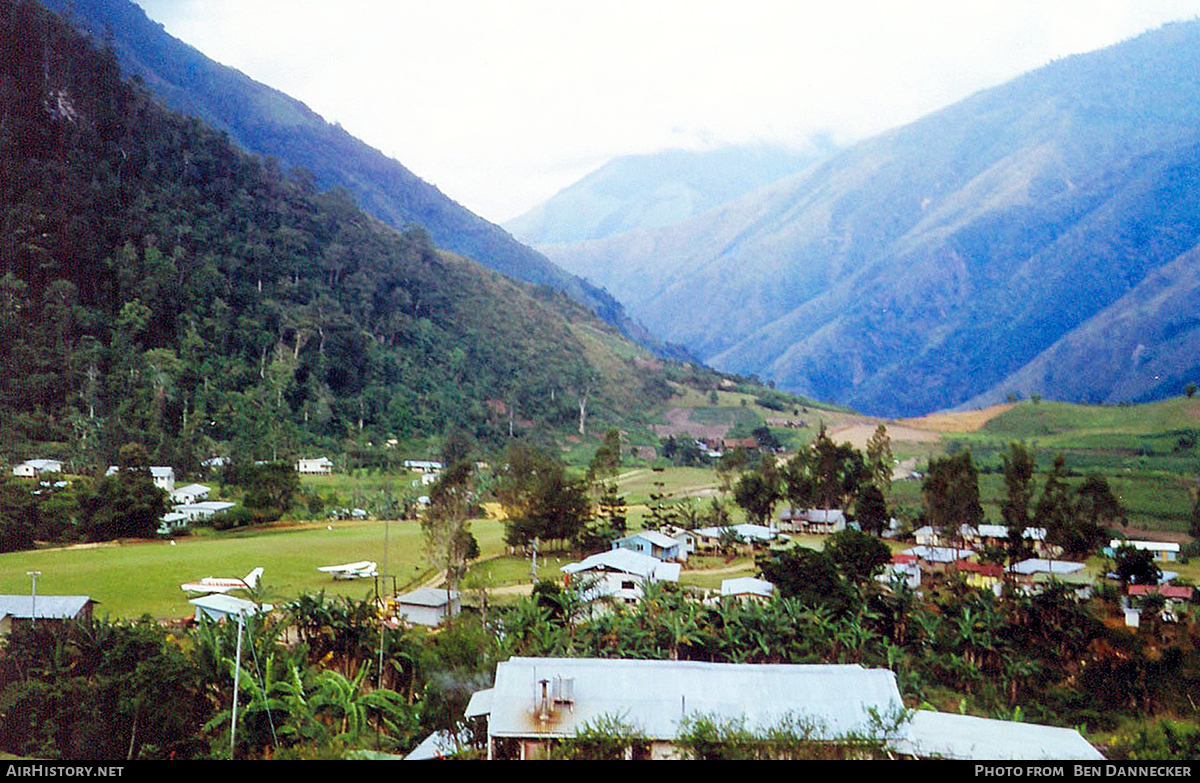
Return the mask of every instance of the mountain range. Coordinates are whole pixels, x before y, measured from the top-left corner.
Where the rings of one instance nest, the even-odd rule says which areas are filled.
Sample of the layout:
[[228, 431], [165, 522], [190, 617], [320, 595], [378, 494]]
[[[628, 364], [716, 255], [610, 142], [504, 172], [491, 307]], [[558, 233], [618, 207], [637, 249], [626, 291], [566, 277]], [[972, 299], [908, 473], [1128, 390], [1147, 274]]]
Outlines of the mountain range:
[[[782, 388], [883, 416], [913, 415], [955, 406], [975, 406], [1030, 395], [1098, 403], [1136, 402], [1176, 394], [1200, 374], [1200, 296], [1196, 272], [1200, 237], [1200, 21], [1170, 24], [1103, 50], [1065, 58], [916, 121], [834, 153], [793, 175], [669, 225], [640, 225], [612, 235], [535, 245], [560, 265], [603, 286], [662, 339], [682, 344], [715, 368], [760, 377]], [[591, 208], [602, 213], [611, 207], [599, 198]]]
[[674, 224], [800, 171], [835, 149], [828, 139], [818, 137], [802, 148], [762, 144], [732, 145], [706, 151], [672, 149], [644, 155], [630, 155], [614, 159], [534, 209], [505, 223], [504, 227], [522, 241], [535, 245], [569, 243], [597, 239], [635, 230]]
[[311, 172], [320, 188], [344, 187], [364, 210], [400, 229], [413, 224], [423, 227], [439, 247], [456, 252], [515, 279], [563, 291], [638, 342], [663, 355], [687, 356], [678, 347], [665, 345], [627, 315], [622, 305], [602, 288], [566, 272], [495, 224], [480, 218], [402, 165], [316, 114], [302, 102], [212, 60], [194, 48], [173, 37], [130, 0], [45, 0], [44, 6], [68, 19], [76, 28], [113, 49], [126, 76], [139, 78], [167, 107], [194, 117], [225, 133], [243, 150], [278, 159], [285, 167], [297, 167]]

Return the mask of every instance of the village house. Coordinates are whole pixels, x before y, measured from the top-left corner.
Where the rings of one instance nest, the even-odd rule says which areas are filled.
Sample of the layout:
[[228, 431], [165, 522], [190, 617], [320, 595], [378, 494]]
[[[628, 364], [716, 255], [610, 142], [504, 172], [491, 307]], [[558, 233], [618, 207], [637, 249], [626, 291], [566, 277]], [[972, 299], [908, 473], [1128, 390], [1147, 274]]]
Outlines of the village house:
[[[1004, 546], [1008, 537], [1008, 527], [1004, 525], [990, 524], [982, 524], [975, 528], [963, 526], [965, 541], [975, 547], [980, 549], [986, 546]], [[1022, 532], [1022, 537], [1031, 544], [1035, 552], [1040, 554], [1045, 552], [1046, 529], [1039, 527], [1026, 527]]]
[[903, 583], [908, 589], [915, 590], [921, 585], [921, 571], [919, 558], [913, 554], [896, 553], [892, 556], [892, 560], [876, 578], [882, 585], [891, 586], [897, 582]]
[[1140, 617], [1144, 609], [1143, 605], [1148, 596], [1159, 595], [1164, 598], [1160, 615], [1163, 622], [1178, 622], [1180, 611], [1195, 599], [1195, 588], [1188, 586], [1166, 585], [1128, 585], [1123, 603], [1127, 626], [1136, 627], [1140, 626]]
[[578, 658], [512, 658], [497, 665], [493, 687], [474, 693], [465, 712], [466, 719], [486, 721], [487, 759], [547, 759], [554, 745], [615, 716], [635, 730], [640, 738], [626, 752], [626, 759], [681, 759], [680, 739], [690, 721], [702, 717], [715, 723], [744, 725], [748, 731], [761, 732], [787, 724], [810, 727], [809, 738], [816, 742], [873, 741], [892, 754], [912, 758], [1035, 760], [1040, 759], [1103, 760], [1103, 756], [1075, 730], [930, 711], [906, 712], [892, 671], [849, 664], [744, 664], [685, 661]]
[[716, 720], [746, 720], [749, 727], [776, 725], [789, 718], [813, 720], [822, 739], [832, 740], [853, 734], [868, 736], [877, 731], [872, 715], [900, 715], [903, 705], [892, 671], [871, 670], [855, 665], [730, 664], [687, 661], [566, 658], [512, 658], [497, 665], [494, 687], [473, 695], [466, 716], [487, 718], [488, 759], [545, 759], [553, 743], [608, 716], [619, 716], [637, 728], [646, 741], [633, 752], [634, 759], [668, 759], [678, 757], [676, 742], [684, 719], [703, 716]]
[[750, 577], [740, 577], [722, 580], [720, 591], [721, 598], [733, 598], [744, 601], [768, 602], [774, 597], [776, 590], [775, 585], [768, 581]]
[[740, 524], [732, 526], [721, 526], [701, 528], [691, 531], [694, 538], [697, 551], [718, 549], [728, 536], [741, 544], [748, 545], [752, 547], [769, 545], [779, 537], [779, 532], [776, 528], [753, 524]]
[[158, 535], [166, 536], [174, 534], [186, 529], [188, 525], [189, 520], [187, 515], [176, 511], [172, 511], [162, 516], [159, 521], [160, 523], [159, 527], [156, 531]]
[[975, 554], [973, 550], [962, 548], [939, 547], [929, 546], [918, 546], [905, 550], [903, 554], [914, 556], [923, 570], [940, 573], [945, 571], [949, 565], [957, 561], [971, 557]]
[[303, 458], [298, 460], [294, 468], [298, 473], [310, 475], [328, 475], [333, 473], [333, 463], [328, 457], [321, 457], [317, 458]]
[[985, 564], [964, 560], [958, 560], [946, 565], [946, 572], [961, 575], [968, 586], [978, 589], [991, 591], [998, 596], [1002, 588], [1004, 580], [1004, 567], [997, 564]]
[[1177, 543], [1137, 540], [1129, 540], [1113, 539], [1105, 551], [1106, 556], [1113, 557], [1117, 549], [1123, 546], [1129, 546], [1137, 549], [1151, 552], [1154, 560], [1164, 562], [1177, 561], [1181, 546]]
[[[153, 484], [169, 494], [175, 490], [175, 472], [173, 467], [165, 466], [151, 466], [149, 469]], [[121, 470], [118, 466], [109, 466], [105, 474], [107, 477], [115, 475]]]
[[210, 488], [206, 486], [198, 484], [190, 484], [183, 487], [178, 487], [171, 491], [170, 498], [173, 505], [183, 505], [192, 504], [206, 500], [211, 492]]
[[666, 561], [687, 561], [688, 551], [685, 543], [662, 532], [654, 531], [640, 531], [616, 540], [612, 542], [612, 549], [625, 549], [637, 552]]
[[93, 608], [97, 602], [88, 596], [70, 595], [0, 595], [0, 636], [8, 636], [16, 625], [43, 622], [61, 622], [65, 620], [90, 620], [93, 615]]
[[46, 473], [60, 473], [62, 470], [62, 462], [58, 460], [48, 459], [29, 459], [13, 467], [12, 475], [25, 478], [37, 478]]
[[1030, 582], [1039, 574], [1050, 575], [1061, 579], [1082, 572], [1086, 567], [1084, 563], [1036, 558], [1030, 558], [1008, 566], [1008, 571], [1017, 577], [1018, 581]]
[[403, 463], [404, 469], [416, 471], [422, 473], [435, 473], [440, 472], [443, 468], [442, 463], [437, 461], [419, 460], [405, 460]]
[[227, 511], [235, 507], [236, 503], [224, 501], [201, 501], [196, 503], [176, 505], [173, 513], [183, 514], [188, 522], [194, 522], [211, 517], [222, 512]]
[[799, 509], [787, 508], [782, 511], [776, 522], [777, 529], [781, 532], [814, 535], [826, 535], [833, 534], [845, 529], [847, 525], [844, 511], [840, 509]]
[[576, 563], [571, 563], [561, 567], [567, 585], [581, 585], [584, 590], [584, 598], [589, 601], [607, 598], [632, 605], [641, 599], [643, 592], [642, 587], [645, 583], [662, 581], [677, 582], [681, 571], [681, 564], [661, 561], [657, 558], [627, 549], [618, 548], [596, 554]]
[[410, 623], [436, 628], [444, 619], [457, 615], [461, 609], [461, 600], [459, 592], [440, 588], [422, 587], [395, 598], [393, 602], [396, 615]]

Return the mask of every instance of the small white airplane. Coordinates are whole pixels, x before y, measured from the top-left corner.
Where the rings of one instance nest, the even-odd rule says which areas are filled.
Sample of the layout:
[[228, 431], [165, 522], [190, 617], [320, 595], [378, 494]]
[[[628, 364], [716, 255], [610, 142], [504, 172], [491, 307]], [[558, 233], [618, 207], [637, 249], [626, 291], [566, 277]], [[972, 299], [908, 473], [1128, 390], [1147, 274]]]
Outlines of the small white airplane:
[[376, 567], [377, 563], [373, 561], [359, 561], [359, 562], [337, 565], [318, 567], [319, 571], [332, 574], [335, 580], [373, 577], [377, 575]]
[[255, 587], [263, 572], [263, 567], [256, 567], [243, 579], [206, 577], [194, 582], [182, 584], [180, 588], [187, 592], [208, 593], [225, 593], [237, 589], [251, 589]]

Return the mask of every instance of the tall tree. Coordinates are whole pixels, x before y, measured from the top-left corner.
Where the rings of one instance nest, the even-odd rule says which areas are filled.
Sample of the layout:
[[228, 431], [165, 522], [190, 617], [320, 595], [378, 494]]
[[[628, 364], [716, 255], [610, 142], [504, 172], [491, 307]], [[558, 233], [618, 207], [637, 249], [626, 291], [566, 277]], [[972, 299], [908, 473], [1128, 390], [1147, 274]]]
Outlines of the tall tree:
[[734, 491], [735, 502], [745, 510], [749, 518], [757, 523], [766, 524], [770, 521], [774, 507], [782, 497], [782, 478], [776, 466], [774, 456], [764, 454], [756, 470], [744, 474], [737, 484]]
[[421, 521], [428, 556], [436, 566], [445, 571], [447, 592], [456, 590], [470, 558], [478, 555], [478, 547], [472, 547], [473, 538], [469, 528], [470, 512], [475, 503], [474, 472], [472, 464], [466, 460], [461, 460], [445, 468], [430, 492], [430, 502]]
[[931, 460], [923, 485], [923, 494], [930, 522], [941, 538], [955, 548], [962, 547], [964, 526], [976, 527], [983, 522], [984, 514], [980, 498], [977, 472], [969, 452], [965, 451], [953, 456]]
[[1032, 543], [1025, 533], [1030, 526], [1030, 507], [1033, 497], [1033, 478], [1036, 468], [1035, 461], [1023, 443], [1011, 442], [1008, 454], [1002, 458], [1005, 489], [1005, 496], [1001, 509], [1002, 516], [1007, 529], [1005, 544], [1005, 555], [1010, 564], [1025, 559], [1032, 551]]
[[877, 427], [866, 447], [865, 459], [869, 480], [885, 493], [891, 490], [892, 476], [894, 469], [894, 457], [891, 446], [891, 441], [885, 425], [881, 423]]
[[513, 546], [525, 546], [536, 540], [572, 541], [591, 517], [591, 509], [587, 481], [571, 479], [560, 461], [531, 444], [517, 443], [507, 449], [496, 492], [508, 518], [506, 525], [506, 542]]

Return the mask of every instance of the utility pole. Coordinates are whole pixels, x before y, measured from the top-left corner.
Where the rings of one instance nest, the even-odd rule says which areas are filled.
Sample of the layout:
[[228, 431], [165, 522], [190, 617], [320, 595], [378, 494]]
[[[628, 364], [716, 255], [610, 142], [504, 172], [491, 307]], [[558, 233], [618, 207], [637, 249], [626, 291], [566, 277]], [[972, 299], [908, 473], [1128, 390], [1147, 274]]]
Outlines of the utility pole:
[[230, 759], [234, 760], [239, 684], [240, 664], [245, 613], [239, 610], [238, 615], [238, 633], [236, 651], [234, 678], [234, 685], [232, 709], [230, 749]]
[[36, 624], [36, 587], [37, 579], [41, 574], [43, 572], [35, 570], [36, 571], [28, 571], [27, 575], [32, 577], [31, 600], [31, 625]]

